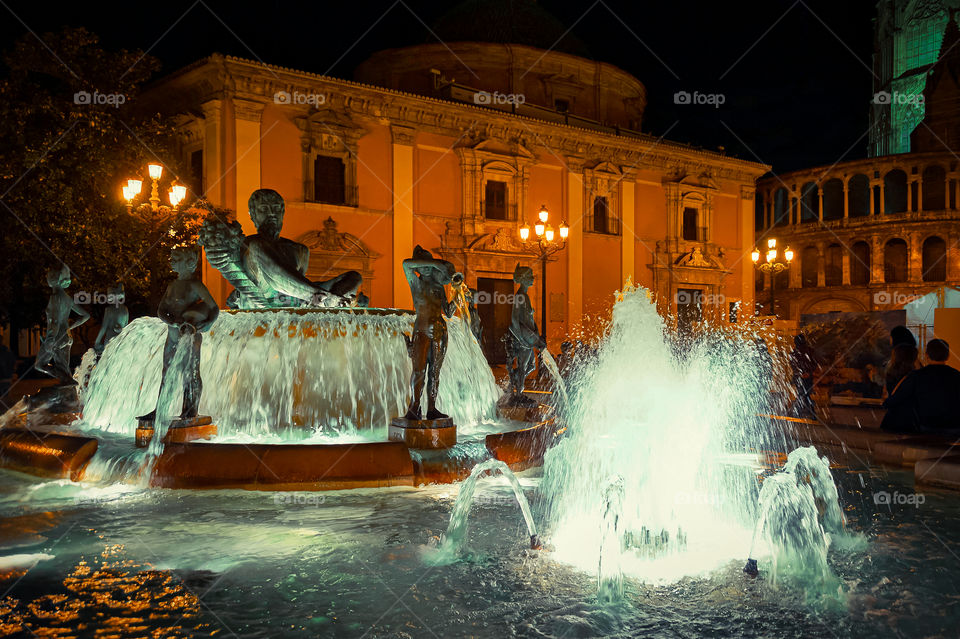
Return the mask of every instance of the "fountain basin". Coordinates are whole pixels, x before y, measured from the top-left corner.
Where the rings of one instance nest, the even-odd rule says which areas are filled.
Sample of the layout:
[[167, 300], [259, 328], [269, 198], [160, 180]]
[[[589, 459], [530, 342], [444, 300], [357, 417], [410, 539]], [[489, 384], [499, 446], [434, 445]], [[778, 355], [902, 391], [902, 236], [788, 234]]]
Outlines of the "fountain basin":
[[[556, 436], [555, 420], [548, 406], [530, 410], [528, 416], [540, 418], [519, 429], [493, 433], [441, 450], [411, 449], [401, 442], [386, 441], [310, 444], [229, 443], [216, 441], [168, 442], [157, 461], [149, 483], [153, 487], [184, 489], [304, 490], [338, 490], [457, 482], [468, 476], [475, 465], [491, 458], [505, 462], [514, 471], [542, 465], [544, 453]], [[74, 481], [85, 481], [87, 468], [98, 448], [98, 439], [86, 431], [71, 431], [69, 427], [50, 425], [53, 430], [10, 428], [0, 431], [0, 467], [43, 477], [69, 478]]]
[[57, 478], [67, 478], [78, 481], [87, 465], [97, 451], [98, 442], [96, 438], [30, 430], [23, 428], [8, 428], [0, 432], [0, 467], [42, 477]]

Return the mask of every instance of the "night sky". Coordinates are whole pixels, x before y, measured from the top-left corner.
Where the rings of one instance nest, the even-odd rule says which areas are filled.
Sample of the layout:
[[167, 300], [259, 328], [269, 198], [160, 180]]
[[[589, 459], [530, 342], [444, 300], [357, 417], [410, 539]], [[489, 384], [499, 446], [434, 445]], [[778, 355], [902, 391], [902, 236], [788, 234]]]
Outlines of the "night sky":
[[[612, 63], [635, 75], [646, 85], [649, 100], [643, 129], [651, 134], [712, 149], [722, 144], [731, 155], [772, 164], [777, 172], [866, 156], [868, 109], [872, 93], [871, 54], [875, 2], [864, 0], [783, 0], [714, 2], [652, 2], [636, 0], [589, 0], [574, 2], [543, 0], [538, 4], [562, 22], [595, 59]], [[316, 2], [210, 2], [122, 3], [106, 1], [65, 3], [0, 1], [0, 43], [5, 50], [15, 38], [31, 31], [41, 34], [67, 26], [84, 26], [100, 35], [105, 47], [149, 50], [170, 72], [214, 51], [350, 79], [355, 66], [377, 49], [436, 41], [430, 30], [454, 3], [435, 0]], [[723, 106], [674, 106], [676, 91], [724, 94]]]

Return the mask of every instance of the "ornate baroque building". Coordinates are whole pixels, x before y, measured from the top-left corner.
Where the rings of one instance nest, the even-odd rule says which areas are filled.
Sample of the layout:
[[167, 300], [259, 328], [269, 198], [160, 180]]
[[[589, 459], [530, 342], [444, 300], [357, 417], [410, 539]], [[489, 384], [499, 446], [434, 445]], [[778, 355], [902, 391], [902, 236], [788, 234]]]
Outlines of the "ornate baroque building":
[[[531, 45], [451, 41], [446, 45], [423, 45], [377, 53], [359, 68], [354, 82], [214, 54], [162, 80], [153, 90], [153, 98], [179, 112], [183, 157], [193, 172], [191, 190], [236, 211], [246, 233], [255, 231], [245, 206], [251, 191], [262, 187], [276, 189], [288, 203], [283, 234], [311, 246], [310, 277], [320, 278], [352, 267], [364, 273], [364, 288], [374, 306], [411, 308], [409, 289], [400, 264], [418, 244], [451, 260], [465, 275], [468, 285], [490, 294], [491, 303], [480, 309], [486, 328], [485, 347], [494, 358], [510, 312], [503, 294], [513, 293], [512, 275], [517, 262], [535, 267], [538, 290], [543, 281], [538, 263], [520, 244], [519, 226], [534, 222], [541, 205], [547, 205], [554, 226], [564, 219], [571, 227], [566, 246], [548, 266], [548, 337], [554, 344], [608, 313], [615, 292], [628, 277], [652, 289], [663, 314], [676, 316], [678, 292], [692, 291], [694, 319], [705, 314], [730, 320], [730, 305], [752, 305], [754, 286], [753, 266], [739, 258], [753, 245], [754, 183], [769, 167], [666, 141], [638, 132], [646, 101], [643, 83], [622, 70], [562, 51], [548, 51]], [[203, 278], [222, 304], [231, 287], [207, 266]]]

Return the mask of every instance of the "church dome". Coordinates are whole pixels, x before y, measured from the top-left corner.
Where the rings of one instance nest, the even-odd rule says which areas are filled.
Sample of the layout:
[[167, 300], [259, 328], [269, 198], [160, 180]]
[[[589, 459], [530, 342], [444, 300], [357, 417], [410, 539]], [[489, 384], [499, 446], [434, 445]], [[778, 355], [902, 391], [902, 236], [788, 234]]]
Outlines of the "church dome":
[[545, 50], [559, 51], [586, 58], [591, 57], [585, 44], [570, 33], [568, 27], [533, 0], [466, 0], [456, 5], [434, 23], [432, 30], [442, 42], [480, 42], [525, 45]]

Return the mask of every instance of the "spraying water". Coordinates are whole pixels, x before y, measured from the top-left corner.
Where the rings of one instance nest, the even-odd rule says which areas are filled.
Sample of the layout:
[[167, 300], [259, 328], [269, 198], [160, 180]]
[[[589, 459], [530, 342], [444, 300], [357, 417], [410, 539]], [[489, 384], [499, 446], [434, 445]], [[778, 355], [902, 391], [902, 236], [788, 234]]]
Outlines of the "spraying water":
[[617, 476], [609, 481], [604, 492], [603, 516], [601, 523], [601, 543], [598, 567], [598, 593], [601, 601], [611, 602], [619, 600], [623, 593], [623, 585], [622, 556], [624, 540], [620, 525], [623, 509], [624, 487], [622, 477]]
[[[544, 472], [548, 520], [557, 557], [592, 573], [600, 563], [605, 534], [603, 525], [609, 494], [605, 494], [608, 478], [618, 476], [623, 480], [622, 504], [616, 532], [625, 541], [619, 569], [630, 575], [653, 581], [669, 580], [710, 570], [742, 555], [756, 522], [758, 487], [754, 466], [742, 460], [752, 451], [785, 448], [782, 440], [771, 435], [767, 422], [755, 417], [769, 410], [770, 380], [753, 336], [736, 333], [706, 333], [694, 339], [681, 357], [666, 337], [663, 321], [645, 290], [629, 286], [614, 307], [612, 321], [595, 357], [574, 372], [565, 439], [546, 454]], [[604, 557], [604, 573], [613, 574], [615, 569]]]
[[[222, 436], [243, 435], [254, 438], [294, 431], [340, 435], [364, 432], [382, 435], [391, 418], [404, 412], [408, 399], [411, 365], [402, 336], [412, 328], [412, 315], [399, 311], [318, 310], [307, 313], [280, 311], [221, 313], [210, 332], [205, 335], [200, 364], [204, 387], [200, 412], [212, 416]], [[91, 375], [81, 426], [131, 435], [136, 427], [136, 417], [152, 410], [158, 397], [166, 326], [159, 318], [138, 318], [109, 343]], [[439, 408], [463, 426], [494, 417], [499, 390], [478, 345], [460, 318], [449, 319], [450, 338], [439, 390]]]
[[478, 480], [489, 472], [499, 472], [510, 484], [524, 519], [530, 539], [531, 546], [539, 546], [537, 530], [528, 501], [515, 475], [504, 462], [494, 459], [490, 459], [475, 466], [469, 477], [461, 483], [459, 493], [455, 502], [446, 533], [443, 537], [438, 555], [438, 563], [448, 563], [456, 560], [459, 556], [467, 535], [470, 509], [474, 501]]

